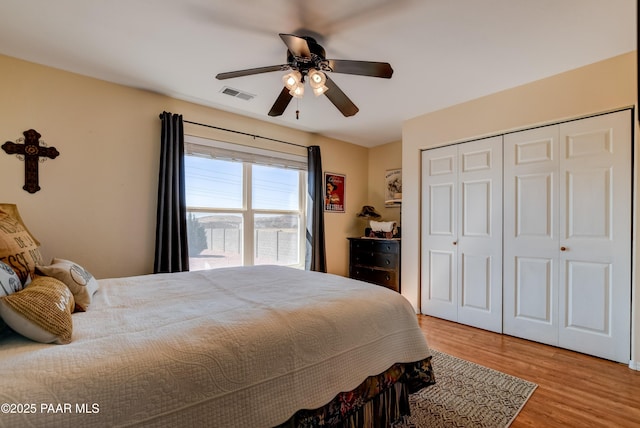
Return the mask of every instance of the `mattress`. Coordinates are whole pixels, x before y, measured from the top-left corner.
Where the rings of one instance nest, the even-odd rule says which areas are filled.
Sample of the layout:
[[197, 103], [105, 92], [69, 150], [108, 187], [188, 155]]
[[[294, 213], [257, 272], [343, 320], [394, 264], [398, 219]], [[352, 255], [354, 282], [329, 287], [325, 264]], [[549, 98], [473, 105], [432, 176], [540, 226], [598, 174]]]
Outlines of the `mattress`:
[[99, 280], [98, 290], [88, 312], [73, 314], [73, 341], [66, 345], [44, 345], [14, 335], [0, 342], [0, 403], [9, 403], [11, 408], [1, 405], [0, 426], [170, 426], [269, 427], [285, 422], [297, 409], [312, 409], [327, 403], [339, 392], [353, 389], [367, 377], [383, 372], [395, 363], [419, 361], [429, 356], [430, 352], [410, 303], [399, 294], [385, 288], [333, 275], [275, 266], [255, 266], [169, 274], [161, 274]]

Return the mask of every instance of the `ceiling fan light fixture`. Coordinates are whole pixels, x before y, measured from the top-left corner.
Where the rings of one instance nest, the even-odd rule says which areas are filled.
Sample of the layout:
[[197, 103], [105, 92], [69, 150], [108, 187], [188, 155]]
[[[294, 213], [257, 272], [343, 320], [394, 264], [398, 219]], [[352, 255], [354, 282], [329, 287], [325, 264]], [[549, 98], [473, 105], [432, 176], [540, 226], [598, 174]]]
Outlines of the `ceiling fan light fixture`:
[[284, 84], [287, 89], [292, 90], [297, 86], [299, 86], [301, 82], [302, 78], [302, 76], [300, 72], [296, 70], [294, 70], [284, 75], [282, 79]]
[[301, 81], [295, 85], [295, 86], [291, 88], [289, 94], [296, 98], [303, 98], [304, 94], [304, 85]]
[[316, 88], [320, 88], [324, 86], [325, 86], [326, 80], [326, 75], [322, 72], [315, 69], [311, 68], [308, 73], [309, 81], [310, 86], [314, 89], [314, 93]]
[[323, 94], [329, 89], [327, 86], [323, 85], [321, 86], [316, 88], [312, 88], [313, 92], [315, 96], [319, 96]]

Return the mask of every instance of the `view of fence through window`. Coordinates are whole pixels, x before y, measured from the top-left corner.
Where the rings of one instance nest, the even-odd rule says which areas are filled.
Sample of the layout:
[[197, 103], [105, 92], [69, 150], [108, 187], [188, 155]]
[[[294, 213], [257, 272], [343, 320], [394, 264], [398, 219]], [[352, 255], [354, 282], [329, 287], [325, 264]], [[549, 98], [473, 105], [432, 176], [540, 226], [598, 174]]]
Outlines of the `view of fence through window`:
[[234, 266], [267, 264], [290, 265], [296, 266], [301, 264], [301, 232], [303, 207], [300, 198], [300, 175], [305, 173], [297, 170], [188, 155], [185, 160], [187, 204], [188, 209], [187, 222], [190, 264], [190, 270], [196, 270]]

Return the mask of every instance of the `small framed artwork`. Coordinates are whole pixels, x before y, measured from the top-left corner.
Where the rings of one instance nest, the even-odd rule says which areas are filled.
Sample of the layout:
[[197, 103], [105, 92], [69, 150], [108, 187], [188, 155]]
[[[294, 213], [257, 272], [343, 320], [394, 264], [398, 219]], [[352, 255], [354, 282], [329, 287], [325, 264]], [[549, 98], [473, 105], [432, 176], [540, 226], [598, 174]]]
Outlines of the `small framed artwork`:
[[392, 169], [386, 171], [385, 178], [385, 207], [393, 207], [400, 206], [402, 201], [402, 180], [401, 169]]
[[326, 172], [324, 174], [325, 195], [324, 204], [324, 210], [328, 212], [334, 212], [345, 213], [345, 193], [346, 177], [345, 175]]

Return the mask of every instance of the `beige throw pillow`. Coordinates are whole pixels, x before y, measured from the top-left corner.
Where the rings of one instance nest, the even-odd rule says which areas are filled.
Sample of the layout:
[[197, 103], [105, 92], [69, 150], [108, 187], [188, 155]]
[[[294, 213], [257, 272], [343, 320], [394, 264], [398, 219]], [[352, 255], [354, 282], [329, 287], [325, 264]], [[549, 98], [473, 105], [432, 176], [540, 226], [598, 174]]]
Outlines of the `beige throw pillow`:
[[30, 232], [22, 219], [20, 215], [16, 204], [4, 203], [0, 203], [0, 210], [4, 211], [14, 218], [19, 221], [24, 228], [30, 234], [32, 239], [38, 247], [41, 245], [39, 241]]
[[74, 297], [66, 285], [54, 278], [46, 277], [36, 277], [27, 288], [7, 296], [0, 297], [0, 316], [8, 326], [18, 333], [32, 340], [44, 343], [52, 343], [65, 344], [71, 342], [72, 330], [72, 319], [71, 315], [74, 305]]
[[0, 260], [10, 266], [18, 275], [23, 285], [26, 285], [28, 279], [34, 272], [36, 265], [42, 264], [42, 258], [38, 246], [28, 231], [23, 226], [19, 220], [13, 217], [7, 212], [0, 209]]
[[69, 260], [54, 258], [49, 266], [38, 266], [37, 271], [42, 274], [48, 276], [53, 277], [63, 282], [73, 294], [75, 301], [75, 311], [86, 311], [91, 302], [93, 294], [98, 290], [98, 282], [89, 272], [79, 265]]

